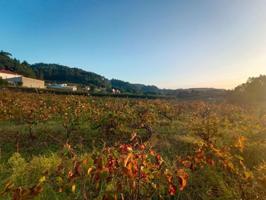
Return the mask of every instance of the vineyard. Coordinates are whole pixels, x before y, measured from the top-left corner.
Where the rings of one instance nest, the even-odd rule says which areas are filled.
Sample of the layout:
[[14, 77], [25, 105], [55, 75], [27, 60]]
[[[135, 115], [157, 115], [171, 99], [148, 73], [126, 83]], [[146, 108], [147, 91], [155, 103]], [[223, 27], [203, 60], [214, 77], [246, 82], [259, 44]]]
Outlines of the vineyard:
[[180, 199], [184, 200], [207, 199], [226, 199], [261, 200], [266, 199], [266, 107], [235, 105], [226, 102], [214, 103], [199, 101], [184, 102], [173, 100], [155, 100], [78, 96], [13, 92], [8, 91], [0, 91], [0, 199], [12, 199], [16, 200], [37, 199], [128, 199], [132, 200], [143, 199]]

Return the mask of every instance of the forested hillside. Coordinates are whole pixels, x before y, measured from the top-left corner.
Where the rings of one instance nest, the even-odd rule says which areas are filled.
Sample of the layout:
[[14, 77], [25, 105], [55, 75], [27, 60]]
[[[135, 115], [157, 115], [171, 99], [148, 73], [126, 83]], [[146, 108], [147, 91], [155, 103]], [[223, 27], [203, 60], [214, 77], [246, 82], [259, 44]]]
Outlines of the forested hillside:
[[25, 76], [34, 78], [36, 77], [34, 72], [29, 64], [25, 61], [21, 62], [17, 59], [16, 58], [12, 58], [12, 54], [7, 52], [1, 51], [0, 54], [0, 69], [5, 69], [16, 72]]
[[52, 64], [38, 63], [39, 64], [34, 64], [31, 66], [37, 77], [48, 81], [57, 82], [61, 82], [74, 83], [84, 85], [94, 85], [94, 86], [107, 88], [111, 87], [109, 82], [106, 78], [95, 73], [85, 71], [81, 69], [75, 68], [71, 68], [69, 67], [56, 64]]
[[160, 94], [161, 92], [161, 90], [155, 86], [149, 86], [141, 84], [132, 84], [128, 82], [123, 81], [115, 79], [112, 79], [111, 82], [112, 87], [116, 89], [118, 89], [122, 92], [133, 93], [137, 93], [154, 94]]
[[238, 86], [232, 91], [230, 96], [231, 100], [244, 103], [248, 103], [265, 102], [266, 100], [266, 75], [262, 75], [258, 77], [249, 78], [247, 82]]

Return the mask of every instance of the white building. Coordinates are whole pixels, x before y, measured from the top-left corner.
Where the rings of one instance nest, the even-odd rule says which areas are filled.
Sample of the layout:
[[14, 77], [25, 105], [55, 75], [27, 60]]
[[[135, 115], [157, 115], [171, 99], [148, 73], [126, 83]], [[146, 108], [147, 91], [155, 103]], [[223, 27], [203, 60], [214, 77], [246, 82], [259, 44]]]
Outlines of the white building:
[[66, 84], [51, 84], [47, 86], [48, 88], [55, 89], [63, 89], [73, 91], [77, 91], [77, 86], [70, 86]]
[[90, 91], [91, 89], [88, 85], [87, 87], [86, 85], [85, 90]]
[[13, 78], [22, 77], [22, 75], [20, 75], [8, 70], [0, 69], [0, 76], [2, 79], [6, 79]]
[[72, 91], [77, 91], [77, 86], [66, 86], [67, 88], [68, 89]]

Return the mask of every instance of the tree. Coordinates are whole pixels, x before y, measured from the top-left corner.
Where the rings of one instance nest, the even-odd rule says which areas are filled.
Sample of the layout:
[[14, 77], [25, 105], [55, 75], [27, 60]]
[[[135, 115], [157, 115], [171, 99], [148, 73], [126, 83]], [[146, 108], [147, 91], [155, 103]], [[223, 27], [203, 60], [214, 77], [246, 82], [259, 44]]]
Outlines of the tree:
[[1, 49], [0, 54], [1, 56], [10, 57], [8, 58], [12, 57], [12, 54], [8, 52], [2, 51]]
[[247, 82], [236, 87], [231, 93], [230, 98], [235, 101], [249, 103], [261, 102], [266, 101], [266, 75], [261, 75], [261, 76], [254, 78], [256, 77], [249, 78]]

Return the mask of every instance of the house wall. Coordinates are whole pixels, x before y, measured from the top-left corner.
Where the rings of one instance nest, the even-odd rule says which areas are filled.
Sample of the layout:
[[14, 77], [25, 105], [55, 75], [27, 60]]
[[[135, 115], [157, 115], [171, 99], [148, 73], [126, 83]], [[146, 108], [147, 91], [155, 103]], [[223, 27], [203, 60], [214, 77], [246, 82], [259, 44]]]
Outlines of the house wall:
[[45, 86], [44, 81], [30, 78], [24, 77], [22, 77], [22, 85], [23, 87], [38, 88], [45, 88]]
[[9, 82], [15, 84], [21, 84], [19, 83], [23, 84], [21, 86], [25, 87], [34, 88], [45, 88], [44, 81], [30, 78], [24, 77], [13, 77], [15, 78], [10, 78], [6, 80]]

